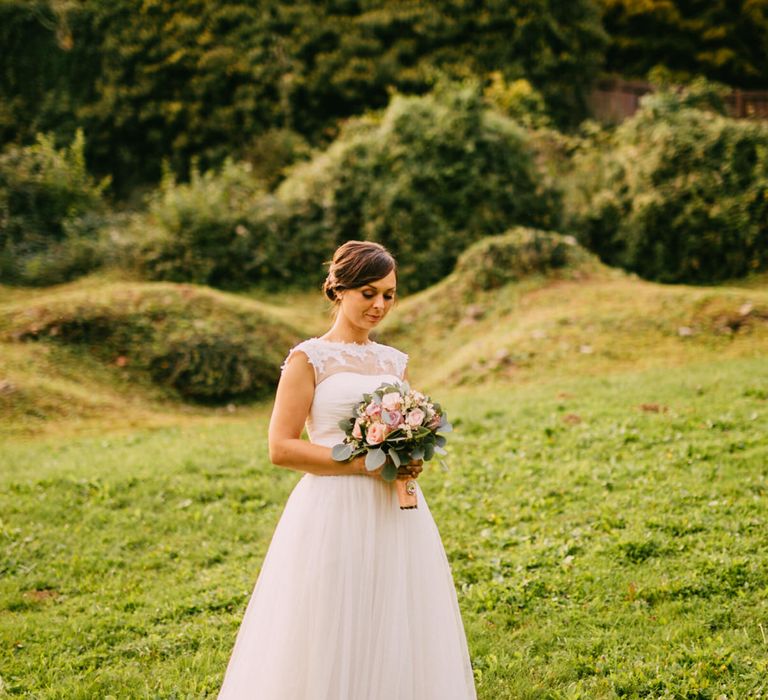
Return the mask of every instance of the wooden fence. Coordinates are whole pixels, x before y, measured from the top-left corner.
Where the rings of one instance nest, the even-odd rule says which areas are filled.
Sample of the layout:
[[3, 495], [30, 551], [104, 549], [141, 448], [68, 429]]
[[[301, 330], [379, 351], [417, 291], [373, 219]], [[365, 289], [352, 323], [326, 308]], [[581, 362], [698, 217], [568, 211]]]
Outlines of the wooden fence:
[[[640, 98], [654, 89], [649, 82], [612, 79], [599, 81], [589, 97], [589, 105], [594, 117], [602, 121], [617, 123], [632, 115], [639, 107]], [[737, 118], [768, 119], [768, 91], [746, 91], [735, 89], [724, 99], [730, 115]]]

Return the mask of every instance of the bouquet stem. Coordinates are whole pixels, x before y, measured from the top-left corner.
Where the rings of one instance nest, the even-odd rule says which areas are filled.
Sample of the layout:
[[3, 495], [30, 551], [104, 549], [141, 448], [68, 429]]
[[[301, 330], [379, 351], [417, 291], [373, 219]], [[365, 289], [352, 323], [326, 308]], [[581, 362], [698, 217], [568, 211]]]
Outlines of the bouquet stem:
[[395, 483], [398, 495], [400, 509], [417, 509], [417, 500], [416, 483], [414, 479], [396, 479]]

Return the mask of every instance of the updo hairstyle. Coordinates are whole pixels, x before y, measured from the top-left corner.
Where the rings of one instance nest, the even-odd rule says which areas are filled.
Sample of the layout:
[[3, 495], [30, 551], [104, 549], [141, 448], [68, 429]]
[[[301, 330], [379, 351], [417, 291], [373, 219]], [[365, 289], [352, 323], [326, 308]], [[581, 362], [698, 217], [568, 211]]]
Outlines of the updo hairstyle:
[[396, 261], [389, 251], [379, 243], [367, 241], [350, 240], [337, 248], [329, 265], [329, 271], [323, 286], [324, 294], [337, 305], [339, 301], [339, 291], [361, 287], [384, 277], [392, 271], [396, 271]]

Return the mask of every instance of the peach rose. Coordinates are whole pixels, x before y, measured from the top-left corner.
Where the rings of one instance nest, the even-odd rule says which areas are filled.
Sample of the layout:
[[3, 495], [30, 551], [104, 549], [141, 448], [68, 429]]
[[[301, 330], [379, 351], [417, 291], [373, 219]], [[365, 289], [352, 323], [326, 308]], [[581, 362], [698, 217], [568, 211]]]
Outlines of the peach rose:
[[386, 426], [381, 423], [374, 423], [367, 429], [366, 440], [370, 445], [375, 445], [379, 444], [384, 440], [386, 433]]

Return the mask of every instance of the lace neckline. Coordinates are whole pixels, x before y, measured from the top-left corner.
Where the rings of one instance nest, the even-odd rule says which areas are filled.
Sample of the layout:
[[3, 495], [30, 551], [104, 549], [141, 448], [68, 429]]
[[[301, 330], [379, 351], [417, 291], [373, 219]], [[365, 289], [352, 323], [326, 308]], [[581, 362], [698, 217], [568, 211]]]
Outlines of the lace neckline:
[[316, 341], [330, 345], [334, 345], [349, 346], [361, 348], [374, 346], [379, 344], [375, 341], [371, 340], [365, 343], [360, 343], [352, 341], [338, 341], [328, 340], [318, 337], [314, 337], [310, 339]]

